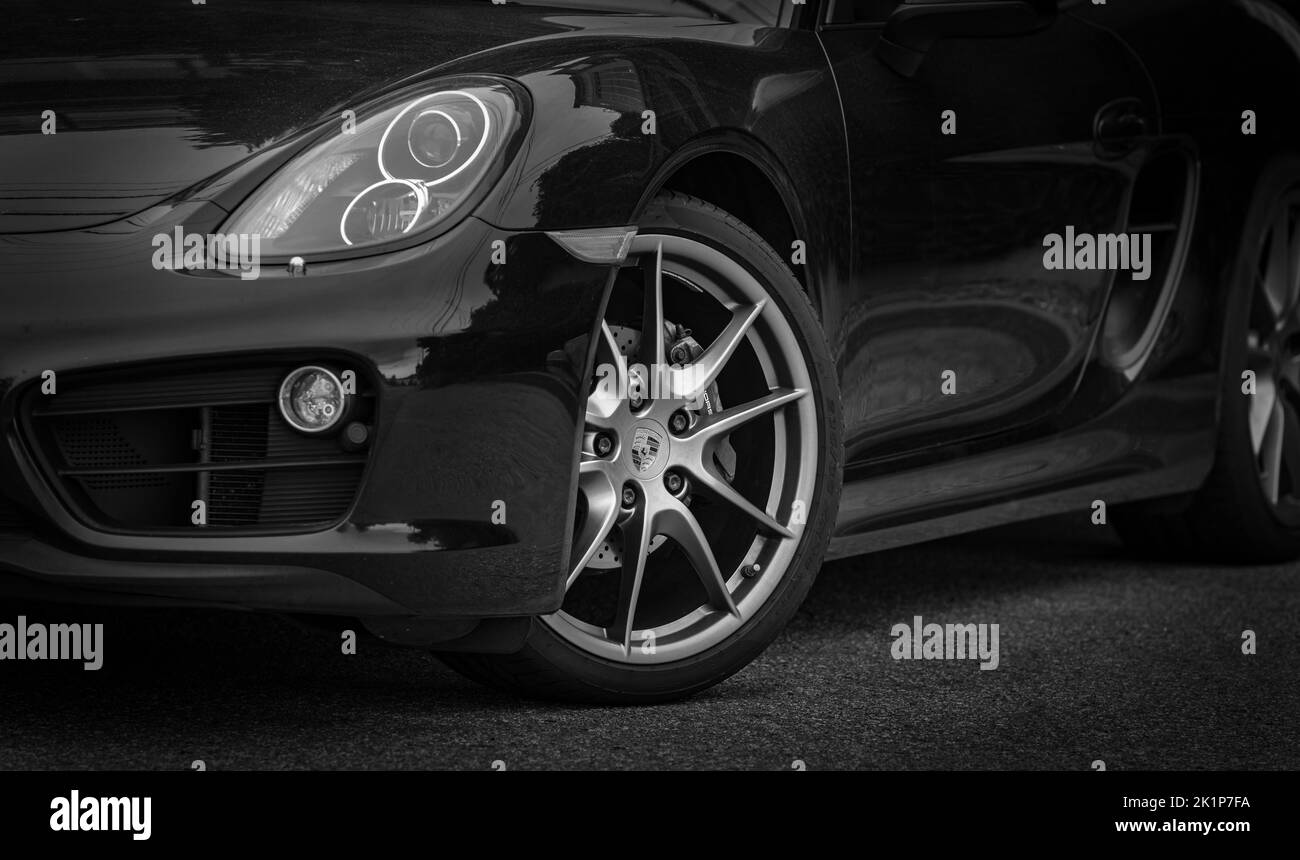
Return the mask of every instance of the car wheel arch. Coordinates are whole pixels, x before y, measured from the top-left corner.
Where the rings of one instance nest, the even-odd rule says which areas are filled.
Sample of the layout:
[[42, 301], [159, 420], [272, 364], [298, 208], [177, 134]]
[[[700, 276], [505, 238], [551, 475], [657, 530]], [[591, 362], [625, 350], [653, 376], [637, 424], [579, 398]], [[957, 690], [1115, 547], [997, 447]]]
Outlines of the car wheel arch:
[[[808, 234], [807, 223], [798, 195], [779, 160], [758, 140], [739, 131], [699, 137], [680, 148], [662, 162], [636, 206], [632, 221], [639, 221], [651, 201], [664, 191], [677, 191], [708, 202], [732, 215], [750, 227], [788, 261], [793, 241]], [[819, 312], [821, 308], [819, 282], [816, 266], [788, 266]]]

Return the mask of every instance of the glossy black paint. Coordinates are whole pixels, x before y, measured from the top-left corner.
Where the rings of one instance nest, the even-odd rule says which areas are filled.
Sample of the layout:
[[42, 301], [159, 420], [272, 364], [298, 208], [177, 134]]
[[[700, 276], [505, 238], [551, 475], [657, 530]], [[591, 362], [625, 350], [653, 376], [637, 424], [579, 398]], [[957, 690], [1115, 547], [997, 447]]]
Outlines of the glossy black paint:
[[[1004, 430], [1043, 417], [1070, 397], [1105, 303], [1111, 273], [1100, 271], [1044, 271], [1042, 237], [1071, 225], [1081, 232], [1104, 233], [1120, 229], [1130, 177], [1120, 165], [1093, 152], [1093, 118], [1100, 106], [1126, 95], [1152, 101], [1148, 82], [1118, 40], [1065, 16], [1043, 32], [1004, 41], [995, 52], [982, 40], [938, 41], [915, 77], [904, 78], [881, 66], [874, 55], [879, 29], [833, 28], [822, 35], [838, 77], [862, 87], [862, 97], [844, 102], [853, 168], [854, 276], [851, 289], [840, 292], [840, 326], [833, 337], [844, 342], [847, 460], [860, 463], [878, 453], [916, 448], [919, 438], [939, 444]], [[957, 374], [957, 395], [944, 395], [937, 383], [945, 369]], [[945, 110], [954, 112], [957, 134], [939, 134], [938, 119]], [[1094, 72], [1081, 78], [1076, 71], [1090, 62]], [[998, 105], [991, 93], [1015, 94]], [[1052, 104], [1063, 90], [1071, 97]]]
[[[919, 420], [904, 431], [910, 443], [850, 468], [831, 556], [840, 556], [1063, 511], [1085, 511], [1097, 497], [1112, 503], [1176, 495], [1196, 489], [1212, 464], [1219, 402], [1226, 374], [1235, 380], [1240, 369], [1222, 367], [1221, 323], [1243, 219], [1261, 170], [1274, 156], [1298, 149], [1300, 125], [1287, 105], [1300, 79], [1300, 37], [1294, 4], [1232, 3], [1169, 0], [1152, 4], [1094, 7], [1086, 3], [1062, 4], [1068, 14], [1032, 41], [1045, 41], [1073, 19], [1099, 31], [1090, 58], [1069, 45], [1025, 53], [1021, 63], [1038, 63], [1040, 75], [1055, 67], [1046, 110], [1035, 100], [978, 109], [982, 121], [1015, 115], [999, 132], [1012, 135], [1043, 121], [1040, 111], [1061, 122], [1082, 92], [1098, 105], [1114, 90], [1117, 72], [1131, 75], [1132, 96], [1153, 102], [1151, 127], [1122, 158], [1093, 160], [1117, 173], [1138, 170], [1150, 154], [1168, 145], [1190, 147], [1197, 170], [1197, 206], [1187, 238], [1188, 255], [1150, 359], [1134, 381], [1099, 361], [1095, 325], [1108, 303], [1111, 283], [1096, 285], [1104, 304], [1092, 311], [1087, 351], [1067, 391], [1055, 390], [988, 427], [972, 427], [964, 413], [928, 425]], [[1252, 136], [1241, 135], [1243, 108], [1273, 117], [1275, 125]], [[1001, 55], [1016, 54], [1025, 39], [1007, 40]], [[1032, 354], [1043, 346], [1022, 338], [1020, 350]], [[1019, 92], [1010, 78], [992, 92]], [[1037, 271], [1040, 280], [1067, 274]], [[981, 69], [971, 75], [978, 85], [986, 72]], [[1074, 310], [1094, 307], [1079, 301]]]
[[[883, 21], [823, 28], [816, 2], [779, 27], [477, 3], [229, 3], [179, 10], [176, 3], [23, 5], [0, 70], [0, 219], [0, 491], [39, 517], [36, 533], [0, 535], [0, 565], [38, 577], [184, 599], [372, 614], [480, 617], [537, 614], [558, 608], [567, 557], [583, 384], [551, 359], [565, 342], [592, 333], [612, 272], [568, 258], [543, 232], [634, 224], [648, 200], [707, 162], [688, 188], [753, 224], [784, 257], [802, 240], [809, 263], [795, 269], [822, 316], [844, 390], [849, 467], [832, 556], [1088, 505], [1100, 492], [1117, 501], [1189, 491], [1210, 467], [1220, 375], [1216, 314], [1254, 174], [1300, 137], [1289, 107], [1300, 67], [1294, 18], [1268, 17], [1269, 3], [1155, 0], [1149, 4], [1069, 5], [1047, 30], [1008, 39], [940, 40], [912, 78], [899, 77], [873, 54]], [[369, 367], [379, 391], [379, 433], [361, 493], [346, 523], [325, 533], [175, 537], [102, 534], [75, 520], [46, 488], [12, 419], [19, 395], [49, 368], [65, 373], [208, 357], [339, 349]], [[268, 176], [351, 110], [398, 91], [457, 75], [496, 75], [518, 81], [531, 99], [531, 124], [519, 149], [465, 219], [423, 242], [346, 259], [310, 260], [303, 279], [269, 266], [257, 281], [153, 270], [150, 237], [161, 231], [212, 232]], [[1101, 233], [1125, 227], [1134, 184], [1150, 154], [1175, 143], [1193, 153], [1199, 198], [1186, 262], [1156, 348], [1136, 380], [1105, 367], [1095, 348], [1114, 280], [1107, 273], [1043, 271], [1041, 237], [1066, 225]], [[1151, 115], [1146, 133], [1119, 153], [1098, 148], [1096, 117], [1117, 99], [1136, 99]], [[1253, 139], [1238, 133], [1243, 106], [1269, 117]], [[59, 135], [40, 136], [41, 110], [57, 111]], [[959, 396], [940, 395], [939, 373], [956, 370]], [[957, 111], [958, 135], [940, 135], [941, 110]], [[511, 265], [493, 266], [489, 248], [504, 239]], [[507, 525], [490, 523], [495, 501], [507, 501]], [[656, 134], [643, 134], [644, 111], [653, 110]]]
[[[66, 512], [30, 465], [32, 458], [11, 417], [18, 391], [4, 401], [9, 453], [4, 462], [4, 487], [27, 489], [26, 501], [55, 527], [54, 545], [106, 558], [144, 552], [151, 561], [291, 565], [341, 572], [415, 610], [492, 614], [492, 594], [510, 601], [503, 609], [546, 608], [556, 597], [552, 566], [567, 546], [568, 513], [552, 497], [570, 492], [575, 427], [581, 404], [576, 377], [548, 368], [548, 353], [564, 340], [587, 335], [609, 277], [607, 269], [575, 262], [542, 233], [505, 233], [472, 218], [437, 240], [399, 254], [311, 267], [305, 278], [291, 278], [283, 269], [264, 271], [258, 280], [153, 270], [147, 261], [151, 236], [183, 221], [187, 230], [202, 230], [203, 217], [188, 207], [134, 232], [92, 235], [82, 232], [1, 238], [7, 285], [36, 277], [44, 287], [23, 297], [24, 318], [5, 317], [3, 329], [5, 387], [39, 378], [46, 367], [74, 376], [79, 369], [183, 360], [199, 344], [219, 343], [227, 356], [285, 350], [306, 354], [340, 350], [367, 364], [379, 389], [378, 437], [360, 496], [344, 527], [308, 535], [122, 535], [93, 532]], [[93, 283], [131, 283], [130, 304], [115, 290], [82, 288], [88, 272]], [[502, 238], [515, 267], [491, 264], [491, 241]], [[490, 526], [493, 502], [509, 499], [509, 527]], [[449, 272], [447, 258], [461, 261]]]

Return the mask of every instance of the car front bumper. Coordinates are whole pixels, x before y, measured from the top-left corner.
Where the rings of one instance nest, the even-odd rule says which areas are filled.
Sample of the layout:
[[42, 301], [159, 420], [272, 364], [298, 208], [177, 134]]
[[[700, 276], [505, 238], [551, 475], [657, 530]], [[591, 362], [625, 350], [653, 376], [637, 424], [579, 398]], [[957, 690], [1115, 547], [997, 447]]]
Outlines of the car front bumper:
[[[414, 249], [356, 260], [312, 265], [298, 278], [280, 266], [248, 281], [227, 273], [156, 270], [151, 239], [181, 224], [187, 232], [214, 233], [225, 212], [205, 202], [167, 211], [148, 224], [129, 221], [78, 232], [0, 237], [0, 515], [0, 569], [40, 582], [153, 597], [281, 610], [465, 618], [535, 615], [556, 610], [563, 598], [586, 384], [562, 351], [566, 343], [592, 336], [614, 271], [610, 266], [576, 260], [544, 233], [502, 231], [472, 217]], [[323, 528], [115, 528], [96, 521], [71, 504], [24, 422], [24, 404], [49, 397], [39, 390], [48, 370], [62, 383], [106, 372], [130, 380], [197, 361], [205, 373], [223, 364], [277, 357], [307, 362], [318, 355], [341, 359], [366, 375], [374, 400], [373, 432], [362, 476], [345, 515]]]

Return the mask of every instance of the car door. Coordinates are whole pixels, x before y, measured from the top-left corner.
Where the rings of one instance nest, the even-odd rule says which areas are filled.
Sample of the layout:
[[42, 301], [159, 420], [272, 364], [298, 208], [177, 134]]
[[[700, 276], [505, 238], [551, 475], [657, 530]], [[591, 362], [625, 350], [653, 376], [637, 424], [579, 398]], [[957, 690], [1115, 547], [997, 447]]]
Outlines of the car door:
[[[845, 407], [848, 464], [1000, 434], [1042, 421], [1067, 403], [1092, 348], [1114, 273], [1106, 270], [1053, 270], [1045, 267], [1045, 240], [1052, 235], [1122, 231], [1134, 173], [1120, 155], [1154, 127], [1154, 94], [1137, 58], [1109, 31], [1063, 14], [1037, 32], [1001, 37], [954, 37], [937, 40], [911, 75], [890, 66], [880, 49], [883, 25], [900, 4], [886, 0], [838, 0], [825, 7], [819, 31], [841, 93], [851, 162], [853, 257], [851, 283], [825, 315], [839, 362]], [[1116, 133], [1108, 115], [1119, 111], [1139, 126], [1121, 131], [1134, 139], [1109, 148], [1097, 136]]]

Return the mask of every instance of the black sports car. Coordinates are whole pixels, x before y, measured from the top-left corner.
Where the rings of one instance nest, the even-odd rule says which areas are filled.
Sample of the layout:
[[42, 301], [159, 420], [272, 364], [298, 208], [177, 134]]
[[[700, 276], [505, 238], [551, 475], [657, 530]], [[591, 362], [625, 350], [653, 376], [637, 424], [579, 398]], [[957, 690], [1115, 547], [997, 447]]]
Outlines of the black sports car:
[[715, 685], [755, 657], [794, 614], [824, 560], [1070, 510], [1084, 529], [1111, 522], [1142, 551], [1260, 561], [1300, 554], [1300, 38], [1295, 9], [1274, 0], [807, 0], [609, 0], [605, 2], [21, 2], [9, 4], [0, 96], [0, 569], [63, 595], [353, 616], [382, 638], [431, 650], [465, 675], [537, 696], [651, 703]]

